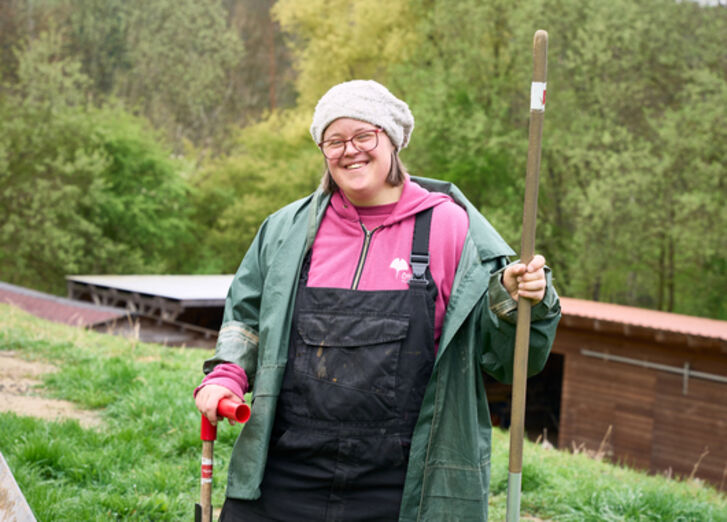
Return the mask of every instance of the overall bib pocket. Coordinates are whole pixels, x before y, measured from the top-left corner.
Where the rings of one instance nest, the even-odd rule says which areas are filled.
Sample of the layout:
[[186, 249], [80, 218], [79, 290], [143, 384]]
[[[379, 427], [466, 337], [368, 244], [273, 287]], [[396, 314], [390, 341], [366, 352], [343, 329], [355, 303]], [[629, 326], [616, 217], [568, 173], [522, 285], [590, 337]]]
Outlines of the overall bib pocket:
[[[301, 312], [298, 319], [296, 335], [299, 341], [293, 366], [296, 378], [302, 382], [312, 379], [317, 385], [299, 386], [299, 400], [307, 402], [307, 408], [313, 417], [355, 421], [364, 418], [368, 420], [391, 418], [396, 415], [396, 391], [398, 383], [398, 371], [401, 346], [409, 329], [409, 317], [404, 315], [380, 315], [368, 313], [320, 312], [311, 313]], [[325, 412], [321, 410], [314, 413], [318, 404], [326, 404]]]

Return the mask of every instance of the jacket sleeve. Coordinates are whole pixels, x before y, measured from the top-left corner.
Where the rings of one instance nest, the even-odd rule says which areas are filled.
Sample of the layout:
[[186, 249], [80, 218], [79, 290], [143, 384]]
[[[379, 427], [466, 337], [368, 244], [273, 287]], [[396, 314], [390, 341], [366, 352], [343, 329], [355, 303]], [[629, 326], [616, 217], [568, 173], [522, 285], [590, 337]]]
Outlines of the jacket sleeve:
[[[512, 382], [515, 336], [517, 317], [517, 303], [509, 294], [502, 284], [501, 279], [502, 273], [506, 267], [506, 258], [498, 258], [494, 263], [480, 316], [480, 331], [484, 337], [485, 349], [481, 357], [482, 369], [499, 381], [508, 384]], [[528, 377], [536, 374], [542, 370], [546, 362], [555, 337], [556, 328], [561, 316], [559, 298], [553, 286], [551, 270], [546, 266], [546, 292], [543, 300], [532, 308], [531, 317], [530, 340], [528, 358]]]
[[234, 277], [227, 295], [221, 328], [219, 332], [214, 356], [203, 363], [203, 372], [208, 375], [219, 363], [234, 363], [244, 370], [249, 386], [253, 384], [257, 367], [258, 349], [258, 339], [261, 297], [264, 280], [264, 268], [262, 260], [262, 246], [266, 223], [263, 223], [252, 243]]

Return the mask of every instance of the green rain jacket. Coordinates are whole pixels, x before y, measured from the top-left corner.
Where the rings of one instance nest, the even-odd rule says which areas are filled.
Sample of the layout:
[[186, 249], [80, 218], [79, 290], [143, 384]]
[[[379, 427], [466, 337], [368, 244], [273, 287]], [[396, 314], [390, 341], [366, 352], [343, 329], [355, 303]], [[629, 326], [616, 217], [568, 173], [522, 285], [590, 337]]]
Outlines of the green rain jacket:
[[[412, 177], [414, 181], [431, 191], [445, 192], [466, 209], [470, 222], [448, 305], [435, 364], [413, 435], [400, 515], [400, 521], [486, 521], [490, 473], [491, 424], [482, 375], [483, 370], [502, 382], [511, 383], [517, 303], [509, 296], [500, 282], [500, 272], [514, 253], [494, 229], [453, 184], [435, 180]], [[215, 355], [204, 363], [205, 374], [220, 362], [233, 362], [244, 369], [252, 386], [252, 415], [235, 443], [229, 468], [227, 497], [249, 499], [259, 498], [276, 407], [288, 355], [289, 337], [298, 278], [304, 254], [311, 246], [330, 197], [319, 191], [289, 205], [268, 217], [262, 225], [236, 273], [229, 291]], [[548, 356], [560, 315], [559, 301], [547, 271], [548, 284], [545, 299], [532, 309], [528, 375], [542, 371]]]

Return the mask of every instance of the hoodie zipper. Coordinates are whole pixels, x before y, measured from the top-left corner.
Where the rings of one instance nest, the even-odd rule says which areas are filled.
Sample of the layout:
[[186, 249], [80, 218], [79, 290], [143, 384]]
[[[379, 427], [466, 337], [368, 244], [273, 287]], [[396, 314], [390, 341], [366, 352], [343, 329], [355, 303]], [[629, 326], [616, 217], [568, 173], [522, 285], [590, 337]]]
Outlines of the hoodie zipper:
[[356, 270], [351, 288], [352, 290], [356, 290], [360, 281], [360, 280], [373, 234], [382, 227], [381, 225], [370, 231], [368, 231], [362, 221], [360, 224], [365, 236]]

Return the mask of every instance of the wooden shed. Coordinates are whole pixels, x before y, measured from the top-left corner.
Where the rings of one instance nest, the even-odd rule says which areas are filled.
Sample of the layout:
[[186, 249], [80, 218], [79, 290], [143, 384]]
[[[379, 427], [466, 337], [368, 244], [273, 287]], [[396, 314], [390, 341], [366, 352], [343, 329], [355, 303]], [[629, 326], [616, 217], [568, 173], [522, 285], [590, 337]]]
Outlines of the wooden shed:
[[592, 450], [605, 449], [612, 460], [653, 472], [703, 478], [723, 490], [727, 487], [727, 322], [575, 299], [562, 298], [563, 316], [553, 349], [553, 364], [562, 365], [562, 382], [557, 441], [560, 448], [584, 447]]

